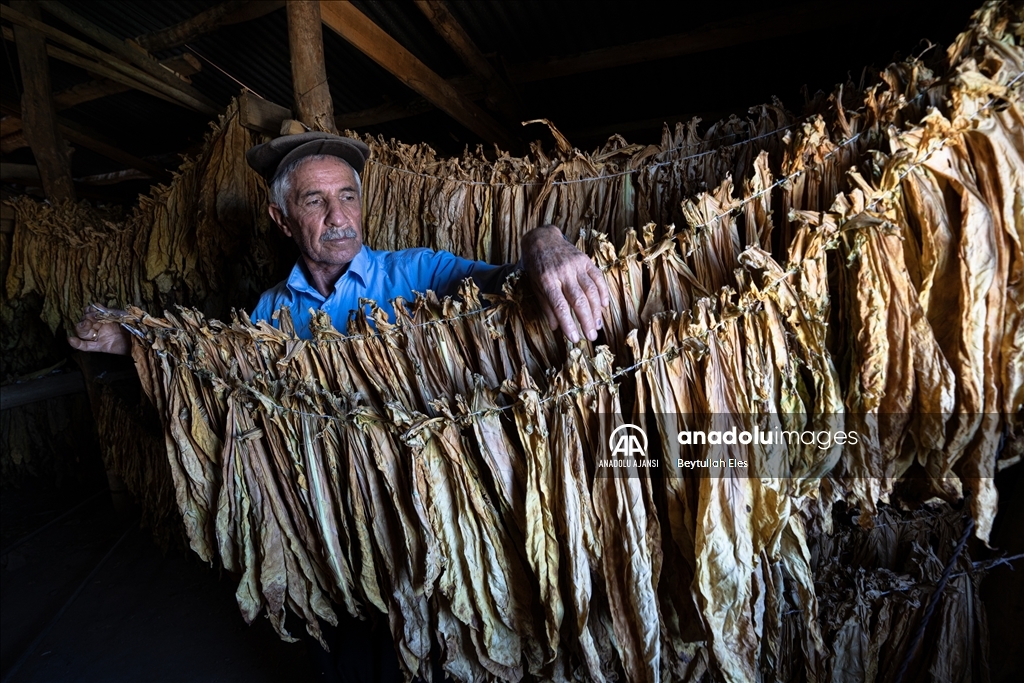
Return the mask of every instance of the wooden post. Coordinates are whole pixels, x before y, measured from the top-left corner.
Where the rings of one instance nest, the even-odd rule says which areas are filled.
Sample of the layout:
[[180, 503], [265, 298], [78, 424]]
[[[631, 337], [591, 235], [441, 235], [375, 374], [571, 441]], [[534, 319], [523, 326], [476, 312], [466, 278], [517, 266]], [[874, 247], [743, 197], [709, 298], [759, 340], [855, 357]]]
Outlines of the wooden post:
[[[15, 26], [15, 38], [24, 92], [22, 98], [22, 113], [24, 129], [38, 166], [44, 191], [48, 198], [55, 201], [76, 200], [70, 166], [69, 149], [59, 134], [52, 96], [52, 92], [44, 37], [31, 29]], [[28, 0], [16, 0], [11, 3], [11, 8], [33, 18], [39, 18], [39, 10], [35, 3]]]
[[288, 0], [287, 8], [289, 39], [295, 108], [299, 120], [314, 130], [337, 133], [334, 119], [333, 106], [328, 86], [324, 58], [320, 3], [314, 0]]
[[515, 140], [505, 129], [486, 112], [464, 97], [451, 85], [412, 54], [349, 1], [324, 1], [320, 3], [321, 16], [325, 26], [336, 32], [383, 68], [484, 140], [508, 147]]

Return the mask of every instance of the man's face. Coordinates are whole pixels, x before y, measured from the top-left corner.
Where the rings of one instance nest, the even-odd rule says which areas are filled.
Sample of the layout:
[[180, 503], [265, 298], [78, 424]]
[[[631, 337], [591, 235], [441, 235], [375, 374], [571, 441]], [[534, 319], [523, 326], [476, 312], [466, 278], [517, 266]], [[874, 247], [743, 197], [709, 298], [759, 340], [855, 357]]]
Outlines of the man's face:
[[291, 189], [286, 199], [287, 217], [274, 204], [270, 208], [271, 214], [284, 233], [295, 240], [311, 274], [318, 271], [333, 279], [343, 272], [348, 263], [358, 254], [362, 246], [361, 207], [354, 171], [337, 158], [312, 160], [299, 166], [292, 176]]

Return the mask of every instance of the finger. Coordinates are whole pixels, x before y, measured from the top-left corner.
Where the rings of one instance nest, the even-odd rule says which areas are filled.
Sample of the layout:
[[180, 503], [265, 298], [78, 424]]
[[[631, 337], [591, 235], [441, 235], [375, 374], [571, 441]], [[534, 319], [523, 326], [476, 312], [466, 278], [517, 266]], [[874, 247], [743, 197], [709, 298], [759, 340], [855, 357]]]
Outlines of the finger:
[[587, 272], [598, 291], [598, 295], [599, 301], [593, 302], [594, 313], [599, 329], [603, 329], [603, 317], [610, 304], [610, 294], [604, 278], [598, 269], [596, 277], [592, 271]]
[[558, 327], [558, 319], [548, 302], [547, 298], [541, 297], [541, 307], [550, 330], [555, 331]]
[[[588, 337], [592, 340], [596, 337], [596, 331], [602, 327], [602, 309], [599, 289], [587, 272], [579, 273], [578, 280], [580, 286], [586, 297], [586, 303], [588, 310], [588, 316], [592, 322], [595, 333], [592, 338], [588, 332]], [[582, 322], [582, 317], [577, 314], [577, 316]]]
[[97, 323], [92, 313], [88, 313], [76, 324], [75, 329], [76, 334], [83, 337], [88, 336]]
[[544, 289], [544, 292], [548, 299], [547, 303], [551, 310], [555, 318], [556, 324], [553, 329], [561, 328], [566, 336], [574, 343], [579, 342], [579, 336], [575, 322], [572, 317], [570, 305], [566, 300], [561, 287], [556, 286], [552, 286]]
[[587, 270], [588, 274], [597, 287], [600, 294], [600, 299], [602, 308], [610, 306], [610, 291], [608, 287], [604, 273], [596, 265], [591, 262]]
[[[594, 324], [589, 301], [585, 292], [577, 283], [567, 282], [563, 287], [567, 304], [565, 312], [565, 321], [560, 314], [559, 318], [563, 323], [565, 331], [571, 329], [576, 335], [576, 325], [572, 318], [571, 313], [575, 313], [583, 333], [592, 342], [596, 337], [596, 328]], [[577, 339], [570, 337], [575, 343]]]
[[566, 306], [562, 293], [560, 283], [554, 280], [549, 280], [545, 282], [543, 281], [539, 285], [540, 300], [549, 326], [552, 331], [557, 330], [561, 324], [562, 317], [559, 312], [559, 306]]
[[94, 350], [95, 342], [77, 337], [69, 337], [68, 342], [71, 347], [79, 351], [90, 352]]

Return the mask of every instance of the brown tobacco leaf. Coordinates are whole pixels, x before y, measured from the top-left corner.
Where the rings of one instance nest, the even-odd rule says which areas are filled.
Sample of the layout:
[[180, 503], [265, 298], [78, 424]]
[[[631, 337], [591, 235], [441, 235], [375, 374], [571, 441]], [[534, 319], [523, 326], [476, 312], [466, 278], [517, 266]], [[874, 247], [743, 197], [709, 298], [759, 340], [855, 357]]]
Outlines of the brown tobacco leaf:
[[559, 587], [559, 552], [554, 515], [557, 509], [555, 474], [552, 462], [565, 456], [551, 451], [548, 446], [550, 438], [545, 417], [541, 409], [536, 386], [525, 371], [520, 379], [519, 402], [514, 410], [520, 438], [526, 458], [525, 515], [526, 526], [525, 545], [527, 560], [540, 587], [539, 599], [544, 611], [547, 651], [545, 664], [553, 660], [559, 649], [559, 633], [564, 613], [564, 606]]
[[[634, 466], [629, 476], [598, 476], [594, 478], [592, 496], [599, 525], [602, 551], [602, 571], [608, 598], [618, 653], [627, 676], [632, 680], [657, 681], [661, 668], [660, 633], [654, 572], [650, 550], [645, 540], [648, 527], [648, 516], [655, 512], [646, 508], [641, 482]], [[611, 381], [612, 372], [610, 351], [603, 349], [587, 363], [579, 365], [574, 372], [578, 386], [596, 385], [595, 403], [581, 399], [576, 402], [582, 421], [589, 425], [593, 442], [602, 445], [591, 452], [596, 454], [609, 452], [604, 448], [613, 427], [612, 417], [621, 414], [617, 392]]]

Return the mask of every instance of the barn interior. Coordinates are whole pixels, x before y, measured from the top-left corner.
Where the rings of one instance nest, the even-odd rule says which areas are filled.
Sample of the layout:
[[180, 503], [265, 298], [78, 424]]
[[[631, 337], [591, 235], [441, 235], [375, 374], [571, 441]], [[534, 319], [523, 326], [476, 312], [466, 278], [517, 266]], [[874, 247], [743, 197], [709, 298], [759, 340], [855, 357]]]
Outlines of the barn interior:
[[[1022, 13], [1020, 3], [826, 2], [634, 3], [481, 0], [166, 2], [5, 0], [0, 135], [2, 194], [0, 233], [2, 569], [0, 676], [8, 681], [338, 681], [315, 640], [330, 621], [310, 598], [277, 604], [265, 589], [246, 603], [238, 586], [267, 586], [263, 564], [218, 544], [224, 533], [241, 547], [242, 526], [214, 528], [228, 478], [217, 468], [253, 443], [265, 444], [269, 476], [298, 501], [278, 518], [318, 520], [309, 499], [312, 462], [285, 463], [272, 431], [303, 435], [303, 411], [329, 415], [344, 445], [353, 423], [415, 467], [452, 424], [484, 493], [463, 509], [505, 532], [480, 536], [480, 546], [509, 553], [508, 601], [524, 610], [495, 620], [495, 649], [476, 640], [487, 606], [463, 620], [440, 568], [437, 590], [406, 587], [382, 538], [355, 530], [377, 511], [411, 505], [378, 465], [336, 484], [335, 534], [301, 531], [294, 557], [311, 556], [309, 596], [321, 590], [334, 609], [388, 614], [407, 680], [431, 670], [430, 638], [448, 641], [440, 663], [455, 680], [915, 681], [1018, 681], [1024, 667], [1016, 636], [1024, 629], [1024, 431]], [[418, 333], [486, 310], [469, 290], [455, 303], [425, 298], [393, 329], [369, 319], [355, 336], [388, 341], [357, 356], [334, 355], [330, 330], [299, 346], [234, 316], [287, 275], [300, 252], [269, 223], [266, 183], [245, 165], [246, 148], [307, 129], [340, 132], [366, 141], [372, 153], [363, 177], [365, 241], [378, 250], [426, 246], [493, 263], [516, 262], [525, 230], [552, 221], [608, 274], [614, 299], [600, 340], [575, 345], [540, 328], [518, 288], [491, 303], [505, 321], [488, 352], [465, 351], [487, 334], [467, 327], [458, 342]], [[773, 387], [732, 414], [813, 413], [874, 434], [873, 448], [793, 449], [784, 474], [744, 478], [739, 495], [712, 477], [595, 475], [599, 439], [578, 428], [579, 471], [562, 475], [540, 464], [570, 460], [555, 441], [602, 413], [584, 400], [565, 408], [561, 398], [591, 393], [609, 412], [640, 415], [667, 454], [663, 414], [726, 413], [722, 386]], [[90, 304], [128, 311], [114, 317], [135, 335], [133, 358], [74, 352], [65, 341]], [[596, 513], [597, 546], [575, 545], [566, 504], [544, 497], [573, 481]], [[525, 464], [508, 490], [487, 454], [484, 420]], [[366, 375], [359, 401], [347, 380], [372, 365], [394, 367], [395, 391]], [[410, 635], [407, 594], [422, 598], [428, 647]], [[508, 359], [483, 390], [463, 377], [490, 377], [480, 358]], [[609, 522], [607, 501], [632, 495], [633, 511]], [[719, 368], [716, 344], [750, 361]], [[215, 435], [208, 459], [197, 436], [200, 422]], [[253, 558], [269, 554], [263, 538], [252, 542]]]

